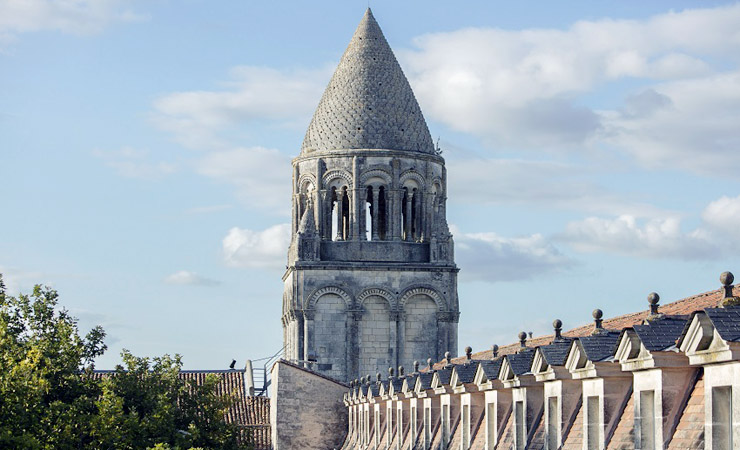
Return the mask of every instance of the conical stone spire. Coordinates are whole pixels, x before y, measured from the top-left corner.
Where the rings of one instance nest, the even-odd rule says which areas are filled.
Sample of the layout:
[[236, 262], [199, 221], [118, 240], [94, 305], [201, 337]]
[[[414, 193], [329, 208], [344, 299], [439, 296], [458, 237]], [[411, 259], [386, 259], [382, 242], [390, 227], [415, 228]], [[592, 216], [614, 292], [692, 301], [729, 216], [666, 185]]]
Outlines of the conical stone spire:
[[313, 206], [310, 197], [307, 202], [306, 208], [299, 224], [298, 233], [304, 235], [308, 235], [313, 236], [316, 232], [316, 227], [314, 217]]
[[427, 126], [418, 103], [402, 70], [373, 15], [369, 7], [353, 36], [315, 112], [302, 145], [302, 154], [321, 151], [360, 149], [384, 149], [434, 153], [434, 146]]

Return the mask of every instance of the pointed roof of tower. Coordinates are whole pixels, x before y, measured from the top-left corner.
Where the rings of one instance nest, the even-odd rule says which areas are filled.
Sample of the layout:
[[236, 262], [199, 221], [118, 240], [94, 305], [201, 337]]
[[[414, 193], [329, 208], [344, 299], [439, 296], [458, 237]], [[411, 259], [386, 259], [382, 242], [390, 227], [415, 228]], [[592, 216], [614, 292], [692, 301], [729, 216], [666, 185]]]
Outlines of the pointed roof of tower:
[[415, 151], [426, 153], [435, 153], [431, 136], [418, 103], [402, 70], [372, 13], [368, 8], [353, 36], [313, 116], [302, 145], [302, 155], [312, 152], [351, 149], [385, 149]]
[[310, 197], [307, 202], [306, 208], [299, 224], [298, 232], [303, 235], [312, 235], [316, 233], [316, 227], [314, 218], [313, 207]]

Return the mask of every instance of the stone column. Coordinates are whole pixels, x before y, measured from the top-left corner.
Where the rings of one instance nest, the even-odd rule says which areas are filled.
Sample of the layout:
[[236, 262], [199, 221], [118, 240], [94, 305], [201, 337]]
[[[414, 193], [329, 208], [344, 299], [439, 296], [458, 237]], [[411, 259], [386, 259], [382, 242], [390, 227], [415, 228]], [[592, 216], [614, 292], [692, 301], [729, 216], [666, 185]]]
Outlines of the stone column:
[[340, 241], [344, 240], [344, 229], [343, 204], [344, 190], [337, 190], [337, 229], [336, 240]]
[[[403, 363], [403, 355], [405, 348], [405, 325], [406, 315], [404, 311], [398, 311], [396, 323], [397, 327], [397, 343], [396, 360], [394, 366], [397, 367]], [[408, 371], [409, 373], [412, 371]]]
[[294, 344], [294, 355], [295, 359], [301, 359], [302, 357], [304, 346], [304, 331], [305, 333], [304, 324], [304, 317], [300, 314], [294, 314], [294, 321], [292, 325], [292, 329]]
[[372, 191], [372, 233], [371, 240], [375, 241], [379, 240], [379, 217], [380, 213], [379, 204], [379, 188], [374, 187]]
[[[304, 320], [304, 343], [303, 360], [308, 361], [311, 354], [312, 353], [316, 355], [314, 340], [314, 320], [315, 310], [303, 310]], [[310, 368], [308, 362], [305, 362], [303, 367]]]
[[412, 228], [411, 223], [412, 225], [412, 208], [413, 192], [409, 189], [406, 196], [405, 213], [405, 240], [408, 241], [412, 240], [411, 232]]
[[452, 353], [453, 350], [449, 348], [448, 331], [448, 321], [447, 321], [449, 313], [445, 312], [437, 312], [437, 355], [435, 355], [435, 359], [439, 360], [446, 351], [450, 351]]
[[359, 343], [359, 324], [362, 319], [362, 310], [349, 310], [347, 313], [347, 324], [346, 328], [347, 332], [346, 341], [346, 378], [351, 379], [359, 377], [359, 356], [360, 352]]
[[319, 225], [319, 234], [323, 240], [331, 240], [331, 227], [330, 223], [331, 219], [331, 191], [325, 189], [321, 189], [318, 194], [321, 201], [317, 203], [318, 207], [315, 209], [319, 212], [319, 217], [317, 222]]
[[390, 361], [391, 367], [397, 367], [398, 363], [398, 348], [397, 333], [398, 311], [390, 311], [389, 317], [390, 321], [390, 330], [389, 343], [391, 352]]
[[347, 190], [345, 195], [346, 195], [348, 202], [347, 220], [344, 226], [345, 227], [344, 238], [346, 240], [351, 240], [355, 239], [356, 234], [354, 233], [354, 229], [356, 222], [356, 216], [354, 213], [354, 207], [356, 204], [354, 195], [353, 191]]
[[367, 240], [366, 233], [367, 232], [366, 225], [366, 210], [367, 192], [363, 189], [359, 189], [357, 192], [357, 201], [360, 206], [358, 209], [359, 213], [358, 220], [358, 230], [359, 232], [358, 239], [362, 241]]

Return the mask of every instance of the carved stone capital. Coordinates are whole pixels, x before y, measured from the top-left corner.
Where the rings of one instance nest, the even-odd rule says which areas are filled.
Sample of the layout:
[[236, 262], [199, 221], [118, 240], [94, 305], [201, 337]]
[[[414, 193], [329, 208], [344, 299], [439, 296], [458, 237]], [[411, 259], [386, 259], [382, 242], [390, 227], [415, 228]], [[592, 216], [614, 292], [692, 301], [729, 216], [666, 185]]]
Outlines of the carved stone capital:
[[447, 322], [458, 323], [460, 314], [459, 312], [449, 311], [446, 311], [442, 312], [438, 312], [437, 314], [437, 318], [438, 322]]
[[303, 315], [305, 320], [314, 320], [315, 314], [315, 310], [309, 309], [307, 310], [303, 310]]

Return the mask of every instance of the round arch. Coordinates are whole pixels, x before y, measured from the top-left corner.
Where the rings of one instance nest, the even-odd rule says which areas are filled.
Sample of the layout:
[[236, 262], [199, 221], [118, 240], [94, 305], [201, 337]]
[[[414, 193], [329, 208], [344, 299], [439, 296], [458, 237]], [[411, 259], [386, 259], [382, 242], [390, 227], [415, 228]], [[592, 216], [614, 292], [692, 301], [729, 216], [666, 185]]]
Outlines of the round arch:
[[357, 297], [357, 302], [358, 306], [362, 306], [364, 302], [368, 297], [375, 296], [380, 297], [384, 299], [388, 302], [389, 310], [394, 310], [396, 306], [396, 300], [394, 295], [390, 291], [380, 288], [369, 288], [362, 291]]
[[404, 291], [399, 300], [399, 309], [403, 309], [408, 299], [416, 295], [424, 295], [430, 297], [435, 303], [439, 311], [444, 311], [446, 308], [446, 303], [443, 298], [439, 293], [439, 292], [432, 288], [424, 286], [419, 286], [415, 287], [412, 287]]
[[341, 288], [334, 286], [326, 286], [314, 290], [312, 294], [308, 298], [307, 309], [315, 309], [316, 302], [323, 296], [327, 294], [333, 294], [337, 295], [343, 299], [347, 308], [351, 308], [353, 302], [351, 295]]

